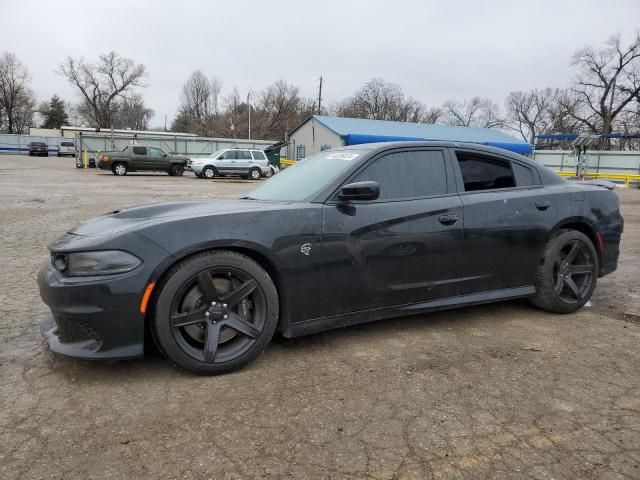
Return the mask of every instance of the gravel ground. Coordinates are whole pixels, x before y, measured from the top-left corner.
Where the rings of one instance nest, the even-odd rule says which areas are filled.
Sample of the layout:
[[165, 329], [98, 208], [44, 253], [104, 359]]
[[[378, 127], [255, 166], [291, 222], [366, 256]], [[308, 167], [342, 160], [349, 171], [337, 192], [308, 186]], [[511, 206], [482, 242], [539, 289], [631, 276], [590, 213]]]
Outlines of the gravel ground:
[[59, 357], [47, 351], [39, 336], [38, 321], [48, 313], [38, 294], [34, 275], [48, 256], [45, 244], [82, 220], [123, 206], [168, 200], [236, 196], [253, 187], [251, 181], [199, 181], [189, 173], [180, 179], [161, 174], [133, 174], [120, 179], [98, 171], [73, 169], [73, 159], [2, 156], [0, 160], [0, 438], [0, 479], [177, 479], [323, 478], [340, 479], [522, 478], [535, 479], [640, 479], [640, 262], [640, 190], [619, 190], [626, 223], [619, 271], [600, 280], [591, 307], [564, 317], [538, 311], [525, 301], [508, 302], [370, 324], [289, 340], [278, 338], [258, 360], [239, 373], [203, 379], [171, 368], [158, 354], [136, 361], [101, 363]]

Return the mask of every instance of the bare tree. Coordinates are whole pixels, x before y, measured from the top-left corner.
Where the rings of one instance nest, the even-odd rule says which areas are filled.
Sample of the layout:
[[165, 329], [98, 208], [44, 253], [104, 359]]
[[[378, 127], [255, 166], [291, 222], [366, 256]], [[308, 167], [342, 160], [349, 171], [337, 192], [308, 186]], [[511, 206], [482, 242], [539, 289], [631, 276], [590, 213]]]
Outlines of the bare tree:
[[508, 127], [518, 132], [524, 140], [532, 144], [535, 142], [535, 136], [544, 133], [550, 133], [550, 128], [553, 122], [551, 109], [558, 95], [558, 89], [554, 89], [548, 88], [543, 90], [532, 90], [528, 92], [516, 91], [509, 93], [505, 102], [506, 110], [506, 116], [505, 120]]
[[437, 108], [427, 108], [424, 104], [413, 98], [406, 98], [400, 86], [386, 81], [381, 78], [374, 78], [368, 82], [351, 97], [339, 104], [335, 110], [338, 115], [347, 117], [422, 123], [435, 123], [442, 117], [442, 110]]
[[473, 97], [472, 99], [461, 102], [453, 99], [446, 101], [443, 106], [445, 114], [445, 120], [447, 124], [457, 126], [488, 128], [498, 128], [503, 127], [505, 123], [500, 114], [499, 106], [493, 101], [487, 98]]
[[626, 48], [622, 47], [620, 35], [614, 36], [607, 41], [604, 48], [597, 50], [591, 47], [586, 47], [574, 54], [572, 64], [581, 70], [572, 89], [584, 103], [585, 108], [576, 114], [576, 119], [585, 125], [594, 133], [610, 134], [613, 130], [616, 118], [640, 95], [640, 33], [636, 33], [634, 40]]
[[113, 51], [106, 54], [100, 55], [96, 65], [87, 63], [81, 58], [75, 59], [69, 56], [66, 62], [60, 65], [60, 72], [78, 91], [82, 99], [79, 109], [88, 121], [98, 127], [109, 128], [113, 125], [118, 109], [118, 102], [130, 97], [136, 87], [142, 87], [145, 74], [145, 66], [141, 64], [136, 64], [133, 60], [123, 57]]
[[264, 138], [283, 138], [287, 130], [297, 124], [303, 117], [312, 114], [314, 109], [312, 101], [305, 101], [300, 97], [298, 87], [292, 85], [283, 80], [278, 80], [257, 95], [259, 99], [256, 106], [258, 132]]
[[147, 108], [141, 95], [135, 94], [129, 98], [125, 98], [119, 102], [116, 115], [114, 121], [114, 128], [130, 128], [134, 130], [147, 130], [150, 121], [154, 113], [152, 109]]
[[29, 87], [30, 77], [28, 70], [14, 54], [5, 52], [0, 58], [0, 111], [5, 119], [8, 133], [21, 133], [25, 127], [31, 124], [35, 107], [35, 102], [33, 93]]
[[218, 99], [221, 89], [221, 82], [214, 76], [210, 81], [203, 72], [196, 69], [182, 87], [181, 106], [180, 110], [186, 113], [192, 118], [196, 120], [203, 120], [218, 113]]

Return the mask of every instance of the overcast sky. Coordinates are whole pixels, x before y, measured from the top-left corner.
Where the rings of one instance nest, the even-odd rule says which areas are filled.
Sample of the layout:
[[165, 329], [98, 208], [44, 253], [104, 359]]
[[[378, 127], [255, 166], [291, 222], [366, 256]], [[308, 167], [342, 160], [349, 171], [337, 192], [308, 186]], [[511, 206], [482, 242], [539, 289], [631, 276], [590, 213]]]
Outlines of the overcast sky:
[[303, 96], [316, 96], [319, 75], [324, 76], [323, 103], [330, 104], [346, 97], [366, 81], [379, 76], [402, 86], [406, 94], [431, 106], [453, 97], [462, 99], [476, 95], [489, 97], [502, 104], [508, 91], [567, 85], [574, 72], [569, 63], [572, 52], [585, 45], [598, 45], [617, 32], [628, 42], [640, 24], [640, 0], [492, 0], [300, 1], [233, 1], [160, 0], [56, 1], [0, 0], [0, 51], [14, 52], [29, 68], [33, 78], [32, 86], [39, 99], [48, 99], [54, 92], [67, 100], [78, 101], [74, 91], [55, 70], [68, 55], [94, 61], [99, 54], [113, 50], [146, 65], [148, 73], [143, 96], [155, 113], [151, 125], [161, 127], [167, 114], [169, 124], [177, 109], [181, 86], [194, 68], [223, 80], [223, 93], [237, 86], [243, 98], [250, 87], [255, 92], [281, 77], [300, 87]]

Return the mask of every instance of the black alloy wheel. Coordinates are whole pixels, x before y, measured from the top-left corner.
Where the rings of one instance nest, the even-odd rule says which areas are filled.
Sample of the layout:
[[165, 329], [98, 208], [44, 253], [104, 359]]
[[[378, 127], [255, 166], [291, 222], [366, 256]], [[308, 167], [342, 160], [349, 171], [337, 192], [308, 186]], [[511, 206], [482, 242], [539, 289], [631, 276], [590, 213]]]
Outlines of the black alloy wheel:
[[213, 251], [193, 257], [173, 268], [158, 297], [153, 327], [154, 339], [166, 357], [179, 366], [195, 373], [210, 374], [223, 373], [240, 368], [257, 356], [271, 340], [277, 323], [278, 309], [278, 298], [274, 285], [267, 273], [256, 263], [248, 257], [229, 251]]
[[599, 261], [597, 253], [593, 244], [587, 236], [580, 232], [572, 230], [561, 230], [548, 244], [538, 271], [536, 286], [536, 296], [532, 299], [533, 303], [544, 309], [559, 313], [570, 313], [580, 308], [589, 301], [596, 285], [599, 268]]

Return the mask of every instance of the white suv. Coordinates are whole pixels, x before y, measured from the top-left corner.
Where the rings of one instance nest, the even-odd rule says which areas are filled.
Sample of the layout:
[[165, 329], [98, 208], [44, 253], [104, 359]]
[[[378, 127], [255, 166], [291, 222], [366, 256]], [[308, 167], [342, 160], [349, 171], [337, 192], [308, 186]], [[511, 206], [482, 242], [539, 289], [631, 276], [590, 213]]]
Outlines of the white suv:
[[60, 157], [67, 155], [74, 156], [76, 155], [76, 151], [74, 142], [72, 141], [68, 141], [64, 140], [59, 143], [59, 146], [57, 156]]
[[268, 176], [272, 171], [269, 166], [267, 158], [264, 152], [260, 150], [231, 148], [233, 149], [223, 149], [215, 152], [206, 157], [199, 157], [188, 160], [186, 169], [194, 172], [196, 176], [200, 178], [211, 179], [217, 176], [222, 176], [237, 175], [254, 180], [260, 179], [263, 175]]

